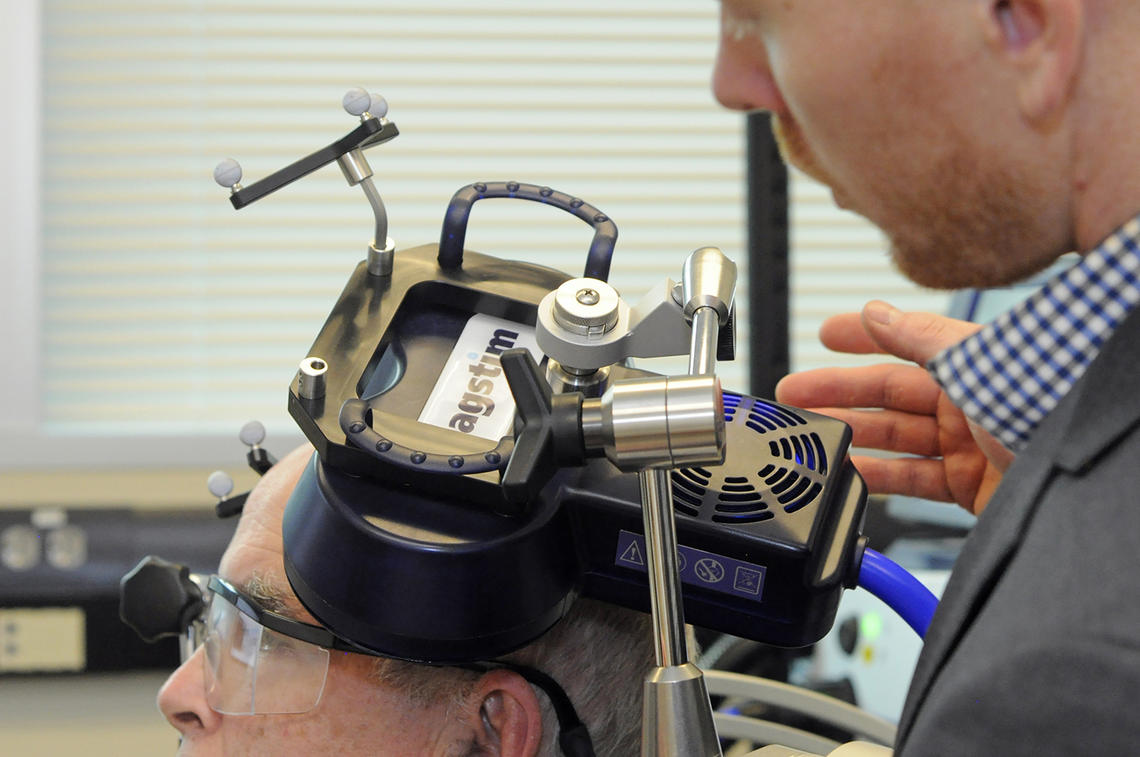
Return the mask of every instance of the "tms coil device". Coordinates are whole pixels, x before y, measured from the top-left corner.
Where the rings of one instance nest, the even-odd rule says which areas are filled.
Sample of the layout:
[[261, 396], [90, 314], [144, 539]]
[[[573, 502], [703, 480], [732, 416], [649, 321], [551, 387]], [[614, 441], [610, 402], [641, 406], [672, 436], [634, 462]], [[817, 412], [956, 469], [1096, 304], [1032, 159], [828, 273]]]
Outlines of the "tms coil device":
[[[699, 626], [777, 645], [812, 644], [830, 629], [842, 589], [855, 585], [863, 547], [860, 531], [867, 491], [848, 460], [850, 430], [837, 420], [721, 389], [712, 366], [732, 353], [734, 265], [713, 247], [696, 251], [680, 266], [681, 282], [665, 279], [629, 304], [607, 281], [618, 231], [611, 218], [582, 200], [547, 187], [515, 182], [480, 182], [463, 187], [450, 199], [438, 243], [396, 250], [363, 151], [398, 135], [382, 98], [354, 89], [344, 105], [361, 123], [343, 139], [243, 189], [237, 164], [226, 160], [214, 174], [240, 209], [328, 163], [338, 162], [350, 184], [362, 186], [375, 214], [376, 233], [289, 386], [289, 412], [317, 450], [287, 506], [283, 529], [287, 577], [306, 608], [333, 632], [368, 649], [406, 659], [448, 663], [496, 657], [530, 642], [555, 624], [579, 595], [649, 611], [652, 552], [643, 516], [647, 485], [664, 498], [675, 528], [675, 567], [684, 619]], [[538, 202], [581, 218], [594, 232], [581, 276], [463, 249], [472, 205], [493, 197]], [[665, 377], [634, 368], [631, 359], [689, 354], [690, 375]]]
[[[388, 235], [388, 217], [363, 151], [399, 135], [383, 98], [358, 89], [347, 93], [342, 104], [360, 122], [347, 136], [245, 188], [236, 161], [220, 163], [214, 174], [237, 210], [334, 161], [350, 184], [361, 186], [374, 214], [375, 234], [290, 384], [287, 408], [315, 449], [287, 504], [282, 522], [285, 574], [301, 602], [344, 646], [411, 661], [468, 665], [518, 650], [557, 624], [580, 596], [652, 613], [656, 666], [644, 679], [643, 757], [721, 755], [704, 675], [688, 658], [684, 622], [745, 639], [791, 647], [815, 643], [832, 627], [842, 591], [860, 584], [894, 608], [922, 636], [937, 601], [916, 579], [867, 546], [861, 531], [868, 490], [847, 456], [852, 434], [845, 424], [821, 415], [720, 388], [715, 362], [733, 357], [735, 265], [715, 247], [700, 248], [683, 259], [679, 282], [666, 278], [629, 302], [607, 282], [618, 229], [607, 215], [580, 199], [547, 187], [510, 181], [472, 183], [455, 193], [446, 210], [438, 243], [399, 249]], [[473, 203], [495, 198], [533, 201], [573, 214], [594, 229], [581, 277], [533, 263], [509, 261], [463, 248]], [[122, 580], [121, 616], [146, 639], [182, 635], [184, 659], [203, 633], [203, 575], [149, 556]], [[277, 462], [261, 446], [266, 430], [254, 421], [240, 431], [250, 466], [261, 475]], [[231, 496], [233, 481], [219, 471], [208, 482], [221, 518], [242, 512], [246, 495]], [[635, 367], [635, 359], [678, 355], [689, 356], [687, 374], [663, 376]], [[567, 757], [590, 757], [594, 752], [580, 723], [560, 739]], [[778, 735], [812, 751], [821, 743], [785, 727]], [[894, 730], [877, 723], [856, 730], [889, 743]], [[849, 743], [843, 754], [882, 754], [881, 748]], [[729, 734], [738, 726], [718, 713]]]

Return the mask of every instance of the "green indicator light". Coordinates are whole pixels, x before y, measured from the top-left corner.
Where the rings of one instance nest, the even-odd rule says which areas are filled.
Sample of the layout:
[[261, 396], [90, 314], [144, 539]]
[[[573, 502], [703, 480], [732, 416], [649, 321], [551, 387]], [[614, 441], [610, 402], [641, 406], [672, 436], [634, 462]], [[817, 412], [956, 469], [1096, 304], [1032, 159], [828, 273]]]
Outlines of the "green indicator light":
[[873, 612], [869, 612], [862, 615], [860, 619], [860, 636], [865, 642], [872, 643], [880, 636], [883, 628], [883, 621], [880, 614]]

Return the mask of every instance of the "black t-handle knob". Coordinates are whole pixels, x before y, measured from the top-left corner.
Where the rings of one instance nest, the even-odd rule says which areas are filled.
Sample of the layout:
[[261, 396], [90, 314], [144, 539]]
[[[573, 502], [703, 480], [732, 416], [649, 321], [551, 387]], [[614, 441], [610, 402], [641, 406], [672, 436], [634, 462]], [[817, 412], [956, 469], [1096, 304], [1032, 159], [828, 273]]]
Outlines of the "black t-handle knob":
[[201, 589], [191, 578], [188, 566], [172, 563], [154, 556], [147, 556], [120, 580], [120, 618], [146, 642], [152, 643], [164, 637], [181, 635], [200, 613], [204, 607]]
[[582, 394], [577, 392], [554, 394], [531, 354], [526, 349], [511, 349], [503, 352], [499, 358], [515, 401], [518, 416], [514, 449], [502, 477], [501, 485], [511, 514], [520, 514], [561, 466], [582, 464], [586, 456], [581, 427]]

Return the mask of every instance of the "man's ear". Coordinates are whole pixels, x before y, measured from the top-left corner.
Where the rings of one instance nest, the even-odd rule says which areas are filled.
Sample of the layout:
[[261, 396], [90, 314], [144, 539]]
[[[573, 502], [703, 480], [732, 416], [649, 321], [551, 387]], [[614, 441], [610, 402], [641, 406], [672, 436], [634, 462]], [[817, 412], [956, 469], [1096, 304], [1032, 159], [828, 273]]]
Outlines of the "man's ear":
[[517, 673], [502, 668], [485, 672], [478, 681], [469, 701], [478, 707], [475, 724], [477, 734], [476, 741], [485, 754], [501, 757], [535, 757], [542, 743], [543, 730], [541, 705], [531, 685]]
[[1068, 100], [1079, 72], [1085, 41], [1085, 0], [980, 0], [979, 5], [985, 37], [992, 51], [1002, 60], [1011, 65], [1016, 76], [1018, 104], [1023, 115], [1031, 122], [1038, 123], [1046, 121], [1057, 115]]

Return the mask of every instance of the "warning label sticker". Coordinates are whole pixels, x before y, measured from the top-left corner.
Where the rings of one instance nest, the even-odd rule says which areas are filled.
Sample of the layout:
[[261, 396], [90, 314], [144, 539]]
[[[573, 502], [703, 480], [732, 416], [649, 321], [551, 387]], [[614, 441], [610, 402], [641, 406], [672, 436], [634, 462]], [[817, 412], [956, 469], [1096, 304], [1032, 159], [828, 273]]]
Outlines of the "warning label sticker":
[[[760, 601], [766, 567], [678, 544], [678, 565], [682, 583], [733, 595], [754, 601]], [[618, 538], [615, 559], [616, 564], [647, 573], [645, 540], [643, 535], [622, 530]]]

